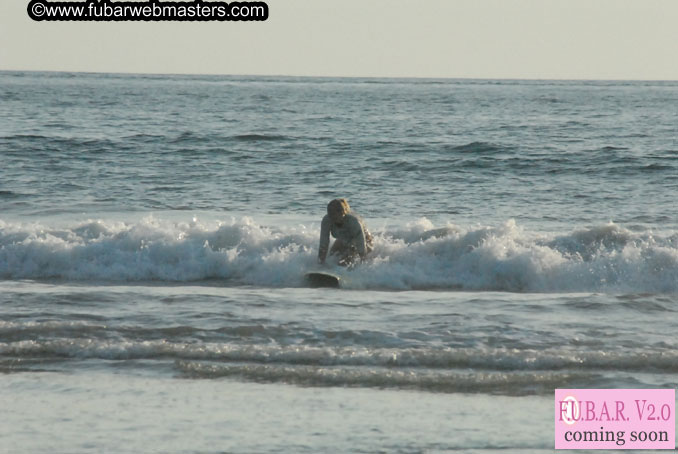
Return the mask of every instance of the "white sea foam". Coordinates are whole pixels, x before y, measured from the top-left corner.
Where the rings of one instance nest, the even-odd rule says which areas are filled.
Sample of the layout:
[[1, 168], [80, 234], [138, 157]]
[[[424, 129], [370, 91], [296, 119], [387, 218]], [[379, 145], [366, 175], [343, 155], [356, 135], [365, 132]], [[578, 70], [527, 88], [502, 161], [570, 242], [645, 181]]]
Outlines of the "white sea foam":
[[[368, 262], [353, 270], [339, 268], [332, 270], [343, 276], [346, 289], [456, 289], [531, 292], [631, 292], [670, 293], [678, 291], [678, 235], [674, 233], [659, 235], [648, 232], [633, 232], [613, 223], [552, 235], [525, 231], [512, 220], [497, 226], [465, 228], [453, 225], [435, 226], [425, 218], [404, 227], [375, 231], [375, 248]], [[250, 218], [220, 222], [203, 223], [195, 219], [188, 222], [178, 222], [149, 217], [132, 223], [95, 220], [66, 227], [0, 221], [0, 279], [61, 279], [83, 281], [154, 281], [185, 282], [216, 279], [235, 285], [252, 285], [268, 287], [303, 286], [303, 273], [316, 267], [318, 225], [286, 225], [274, 227], [259, 224]]]

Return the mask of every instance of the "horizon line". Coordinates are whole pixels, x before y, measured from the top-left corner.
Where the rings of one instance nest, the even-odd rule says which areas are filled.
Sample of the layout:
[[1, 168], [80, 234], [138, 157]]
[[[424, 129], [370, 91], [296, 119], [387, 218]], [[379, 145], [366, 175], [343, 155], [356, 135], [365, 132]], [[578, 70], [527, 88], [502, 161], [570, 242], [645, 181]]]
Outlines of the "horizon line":
[[475, 80], [498, 81], [526, 81], [575, 82], [678, 82], [678, 79], [665, 79], [661, 78], [653, 79], [605, 78], [567, 78], [533, 77], [497, 77], [447, 76], [353, 76], [342, 75], [340, 76], [318, 75], [272, 74], [262, 74], [248, 73], [237, 74], [215, 73], [202, 73], [144, 72], [116, 71], [51, 70], [29, 69], [0, 69], [0, 73], [40, 73], [106, 75], [135, 76], [150, 76], [171, 77], [175, 76], [198, 77], [232, 77], [288, 78], [311, 79], [349, 79], [402, 80]]

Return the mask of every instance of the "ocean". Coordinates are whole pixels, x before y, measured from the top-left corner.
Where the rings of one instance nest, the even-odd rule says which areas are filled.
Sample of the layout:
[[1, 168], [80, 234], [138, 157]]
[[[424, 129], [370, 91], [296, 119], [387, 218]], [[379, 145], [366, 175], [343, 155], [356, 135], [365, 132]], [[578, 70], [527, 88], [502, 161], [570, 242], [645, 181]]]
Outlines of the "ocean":
[[[678, 388], [678, 124], [678, 82], [315, 78], [0, 72], [0, 409], [0, 452], [7, 453], [489, 453], [546, 453], [554, 448], [554, 390], [558, 388]], [[342, 277], [341, 289], [310, 289], [303, 274], [321, 268], [316, 261], [321, 220], [330, 199], [345, 196], [375, 237], [369, 260], [350, 270], [329, 262], [325, 269]]]

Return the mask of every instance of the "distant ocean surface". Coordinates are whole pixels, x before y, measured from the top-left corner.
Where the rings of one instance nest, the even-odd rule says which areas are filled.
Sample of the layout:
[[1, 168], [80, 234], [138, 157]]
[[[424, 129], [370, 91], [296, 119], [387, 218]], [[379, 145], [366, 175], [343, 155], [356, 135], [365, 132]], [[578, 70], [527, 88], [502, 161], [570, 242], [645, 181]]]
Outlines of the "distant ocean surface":
[[[0, 452], [161, 452], [165, 453], [280, 452], [552, 452], [554, 388], [678, 388], [678, 82], [527, 81], [190, 76], [0, 72], [0, 402], [4, 414], [0, 429]], [[352, 270], [330, 266], [344, 280], [342, 289], [310, 289], [302, 276], [316, 265], [320, 221], [330, 199], [345, 196], [376, 238], [369, 261]]]

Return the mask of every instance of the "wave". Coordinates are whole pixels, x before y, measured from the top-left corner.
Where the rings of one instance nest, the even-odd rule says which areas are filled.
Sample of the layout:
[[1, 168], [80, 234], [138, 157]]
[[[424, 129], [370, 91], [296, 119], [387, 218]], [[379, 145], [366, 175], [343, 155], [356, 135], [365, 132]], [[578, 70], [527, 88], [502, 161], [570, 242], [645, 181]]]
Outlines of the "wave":
[[250, 142], [275, 142], [286, 141], [290, 139], [288, 136], [271, 134], [259, 134], [255, 133], [234, 135], [230, 136], [220, 136], [184, 131], [170, 142], [176, 144], [184, 144], [188, 145], [192, 144], [211, 143], [220, 143], [224, 141], [241, 142], [249, 143]]
[[483, 142], [472, 142], [467, 144], [456, 146], [448, 146], [444, 147], [445, 151], [452, 153], [483, 155], [492, 155], [510, 151], [506, 147], [491, 143]]
[[[30, 150], [31, 156], [42, 155], [53, 157], [56, 150], [59, 150], [60, 159], [82, 159], [82, 153], [102, 153], [116, 148], [119, 144], [112, 140], [104, 138], [51, 136], [34, 134], [19, 134], [0, 137], [0, 144], [5, 145], [11, 145], [2, 153], [11, 156], [20, 156], [25, 159], [26, 154], [26, 150]], [[71, 128], [70, 126], [60, 123], [45, 126], [53, 126], [62, 130]]]
[[24, 194], [18, 193], [11, 191], [0, 190], [0, 198], [4, 198], [8, 199], [19, 198], [24, 197]]
[[[369, 261], [353, 270], [338, 267], [332, 270], [343, 277], [345, 288], [405, 290], [446, 289], [532, 292], [678, 293], [678, 234], [673, 232], [658, 234], [651, 231], [633, 232], [615, 224], [608, 224], [561, 234], [546, 234], [525, 231], [512, 220], [495, 227], [464, 228], [452, 225], [437, 227], [424, 218], [403, 227], [375, 232], [375, 248]], [[217, 279], [229, 285], [251, 285], [267, 287], [304, 287], [303, 273], [315, 267], [319, 225], [270, 227], [258, 224], [251, 218], [214, 223], [176, 222], [149, 217], [134, 223], [93, 220], [65, 227], [0, 221], [0, 279], [59, 279], [81, 281], [142, 281], [187, 282]]]
[[451, 393], [488, 393], [498, 395], [527, 395], [551, 393], [554, 388], [561, 387], [566, 384], [570, 387], [593, 384], [593, 375], [578, 373], [490, 373], [394, 370], [390, 369], [362, 368], [346, 368], [328, 367], [324, 368], [302, 367], [290, 367], [274, 365], [225, 365], [182, 361], [177, 363], [178, 369], [187, 377], [208, 379], [225, 377], [267, 383], [280, 383], [309, 386], [332, 387], [336, 386], [411, 389], [419, 391]]
[[[27, 339], [0, 343], [0, 356], [19, 358], [52, 358], [126, 360], [160, 360], [209, 361], [223, 363], [273, 364], [291, 366], [336, 367], [373, 367], [399, 369], [451, 370], [456, 369], [495, 372], [512, 372], [521, 371], [544, 372], [575, 371], [593, 373], [608, 371], [622, 371], [632, 373], [651, 373], [678, 374], [678, 353], [669, 350], [597, 351], [576, 351], [565, 349], [456, 348], [451, 347], [407, 348], [352, 346], [323, 346], [260, 344], [242, 344], [211, 342], [173, 342], [165, 338], [150, 340], [112, 340], [87, 337], [72, 337], [38, 340]], [[62, 333], [72, 335], [76, 330], [84, 336], [90, 335], [101, 327], [84, 325], [79, 327], [73, 326]], [[181, 328], [168, 328], [165, 334], [184, 334]]]
[[633, 384], [643, 384], [643, 375], [651, 370], [654, 377], [661, 373], [667, 383], [673, 381], [678, 371], [676, 354], [664, 352], [575, 352], [564, 350], [533, 350], [449, 348], [417, 348], [399, 349], [389, 348], [258, 345], [241, 345], [217, 343], [171, 342], [165, 339], [146, 341], [109, 340], [84, 338], [29, 340], [0, 343], [0, 372], [13, 373], [75, 360], [133, 361], [154, 362], [159, 366], [171, 364], [182, 374], [194, 378], [210, 379], [227, 377], [261, 382], [284, 383], [308, 386], [343, 386], [414, 389], [435, 392], [462, 392], [519, 395], [552, 393], [553, 387], [585, 387], [618, 384], [620, 379]]
[[289, 140], [289, 137], [283, 135], [261, 134], [243, 134], [231, 136], [231, 139], [238, 141], [248, 142], [271, 141], [284, 141]]

